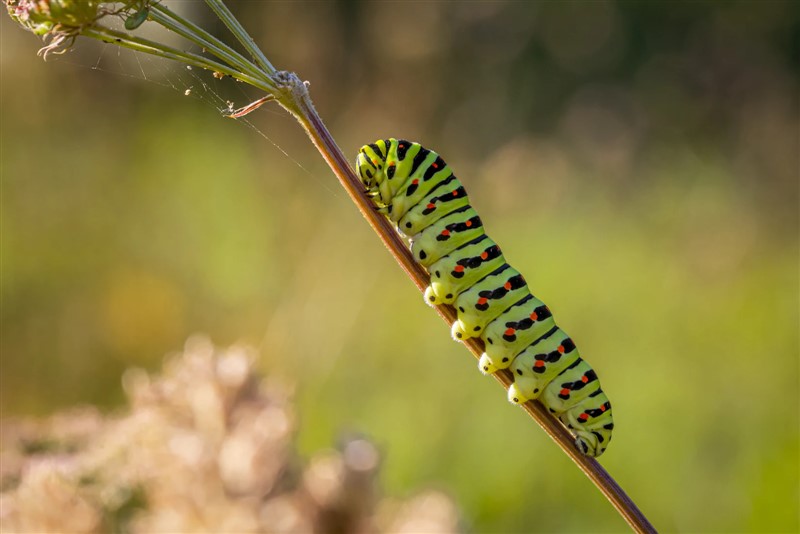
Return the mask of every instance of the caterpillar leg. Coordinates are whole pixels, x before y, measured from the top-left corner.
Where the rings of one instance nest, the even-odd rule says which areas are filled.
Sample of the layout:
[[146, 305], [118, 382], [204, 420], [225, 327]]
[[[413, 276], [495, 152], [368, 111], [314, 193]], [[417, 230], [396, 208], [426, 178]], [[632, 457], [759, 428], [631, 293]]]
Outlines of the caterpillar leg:
[[462, 341], [468, 337], [467, 334], [459, 315], [459, 318], [452, 324], [451, 331], [451, 336], [454, 340], [458, 341]]
[[437, 302], [435, 292], [430, 284], [425, 290], [424, 295], [424, 299], [425, 303], [431, 307], [434, 307], [441, 303]]
[[523, 404], [529, 399], [523, 394], [521, 389], [514, 383], [509, 387], [508, 392], [508, 400], [513, 404]]
[[490, 358], [484, 353], [479, 360], [478, 366], [480, 371], [485, 375], [494, 374], [498, 369], [492, 362]]

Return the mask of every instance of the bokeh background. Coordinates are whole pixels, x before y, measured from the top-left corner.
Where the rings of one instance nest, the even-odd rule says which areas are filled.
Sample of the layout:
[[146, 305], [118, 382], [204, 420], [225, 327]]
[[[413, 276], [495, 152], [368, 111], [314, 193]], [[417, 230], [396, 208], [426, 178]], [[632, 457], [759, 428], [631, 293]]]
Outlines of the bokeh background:
[[[362, 144], [391, 135], [419, 141], [443, 154], [465, 184], [491, 233], [596, 368], [615, 408], [616, 434], [602, 462], [660, 530], [695, 532], [797, 532], [800, 435], [798, 349], [798, 97], [800, 10], [793, 2], [499, 2], [249, 2], [232, 6], [273, 63], [309, 79], [315, 104], [345, 152], [354, 155]], [[40, 43], [2, 15], [2, 213], [2, 366], [0, 398], [3, 416], [45, 415], [64, 407], [88, 402], [113, 410], [122, 400], [120, 377], [129, 366], [155, 368], [193, 332], [206, 332], [218, 345], [244, 341], [258, 347], [264, 372], [296, 384], [302, 450], [318, 450], [350, 430], [370, 435], [384, 452], [383, 491], [400, 496], [423, 485], [445, 490], [459, 502], [467, 525], [476, 532], [619, 531], [626, 526], [597, 491], [493, 381], [480, 375], [470, 354], [456, 343], [370, 231], [293, 119], [274, 106], [238, 122], [220, 117], [227, 99], [241, 106], [260, 95], [232, 83], [89, 41], [46, 64], [35, 56]], [[199, 2], [183, 2], [179, 9], [223, 33]]]

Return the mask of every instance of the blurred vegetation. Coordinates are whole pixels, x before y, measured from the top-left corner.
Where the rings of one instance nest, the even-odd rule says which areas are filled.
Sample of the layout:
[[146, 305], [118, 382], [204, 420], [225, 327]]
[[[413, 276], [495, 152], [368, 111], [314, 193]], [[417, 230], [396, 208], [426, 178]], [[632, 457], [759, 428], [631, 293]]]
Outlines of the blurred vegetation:
[[[437, 150], [455, 168], [492, 234], [596, 368], [614, 405], [617, 430], [603, 463], [661, 531], [797, 532], [800, 417], [798, 238], [798, 101], [800, 9], [794, 2], [596, 2], [560, 3], [253, 2], [232, 6], [273, 63], [308, 78], [318, 109], [347, 154], [378, 138], [401, 135]], [[263, 365], [297, 386], [301, 449], [307, 453], [330, 444], [343, 429], [363, 430], [385, 451], [385, 490], [398, 496], [426, 484], [452, 492], [474, 531], [617, 531], [625, 528], [617, 514], [522, 411], [509, 405], [494, 381], [481, 377], [467, 351], [455, 344], [361, 219], [300, 129], [273, 107], [247, 118], [271, 140], [217, 113], [229, 97], [241, 106], [254, 97], [232, 84], [89, 42], [47, 65], [34, 57], [39, 42], [2, 17], [2, 284], [2, 415], [45, 414], [74, 403], [119, 406], [121, 370], [132, 364], [154, 368], [192, 332], [207, 332], [218, 344], [242, 340], [261, 347]], [[200, 3], [179, 4], [201, 19]]]
[[184, 353], [171, 355], [160, 374], [151, 376], [139, 369], [127, 370], [123, 380], [129, 406], [122, 415], [103, 417], [94, 407], [60, 412], [43, 421], [4, 420], [0, 443], [2, 447], [0, 532], [138, 533], [251, 532], [327, 534], [336, 532], [451, 533], [459, 531], [459, 516], [450, 498], [440, 492], [424, 491], [405, 501], [382, 498], [376, 489], [381, 456], [374, 444], [358, 436], [341, 437], [338, 450], [317, 451], [306, 466], [298, 459], [292, 444], [297, 431], [291, 396], [286, 387], [257, 375], [252, 368], [257, 356], [247, 347], [239, 346], [220, 351], [206, 339], [196, 335], [187, 341]]

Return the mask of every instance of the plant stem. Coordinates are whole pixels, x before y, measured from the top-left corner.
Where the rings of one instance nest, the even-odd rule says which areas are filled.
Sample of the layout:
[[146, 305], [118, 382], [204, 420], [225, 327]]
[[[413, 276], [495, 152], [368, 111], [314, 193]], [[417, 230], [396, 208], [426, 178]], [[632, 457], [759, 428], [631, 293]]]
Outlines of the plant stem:
[[268, 78], [262, 75], [257, 78], [241, 72], [229, 66], [200, 55], [184, 51], [159, 43], [131, 35], [98, 25], [83, 30], [81, 35], [107, 42], [112, 42], [123, 47], [205, 69], [221, 72], [241, 81], [270, 93], [274, 93], [275, 89]]
[[[278, 99], [279, 103], [296, 117], [362, 214], [393, 256], [421, 292], [429, 285], [429, 275], [413, 258], [407, 246], [386, 218], [375, 209], [370, 201], [364, 194], [364, 188], [352, 168], [314, 108], [306, 87], [294, 73], [279, 73], [286, 88]], [[634, 530], [641, 533], [656, 533], [655, 529], [635, 504], [596, 459], [583, 454], [574, 446], [574, 438], [560, 422], [549, 414], [546, 408], [537, 401], [530, 401], [523, 405], [524, 409], [545, 431], [599, 489]], [[436, 310], [449, 326], [457, 319], [455, 309], [450, 306], [437, 306]], [[479, 338], [471, 338], [465, 344], [475, 357], [479, 358], [485, 348]], [[496, 372], [493, 376], [507, 389], [513, 381], [511, 374], [506, 370]]]
[[269, 62], [263, 53], [252, 38], [227, 7], [222, 0], [205, 0], [206, 3], [231, 32], [253, 58], [258, 66], [267, 74], [271, 76], [277, 72], [273, 65]]
[[196, 44], [229, 65], [238, 69], [243, 73], [258, 78], [264, 77], [263, 72], [240, 54], [218, 39], [190, 21], [183, 18], [160, 3], [155, 3], [151, 5], [150, 18], [155, 22]]

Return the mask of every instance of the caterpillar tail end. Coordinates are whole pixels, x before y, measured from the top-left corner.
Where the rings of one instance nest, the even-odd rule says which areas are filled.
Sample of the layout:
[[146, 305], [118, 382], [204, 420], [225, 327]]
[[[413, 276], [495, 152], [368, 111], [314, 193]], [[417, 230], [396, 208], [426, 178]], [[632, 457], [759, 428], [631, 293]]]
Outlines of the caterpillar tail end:
[[587, 456], [594, 457], [598, 457], [603, 454], [607, 447], [607, 441], [603, 444], [600, 443], [596, 436], [589, 432], [578, 431], [576, 434], [575, 444], [577, 448]]
[[487, 375], [495, 373], [499, 369], [491, 361], [486, 353], [484, 353], [479, 360], [479, 369], [483, 375]]

